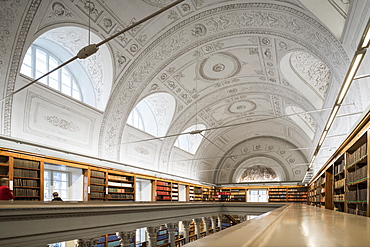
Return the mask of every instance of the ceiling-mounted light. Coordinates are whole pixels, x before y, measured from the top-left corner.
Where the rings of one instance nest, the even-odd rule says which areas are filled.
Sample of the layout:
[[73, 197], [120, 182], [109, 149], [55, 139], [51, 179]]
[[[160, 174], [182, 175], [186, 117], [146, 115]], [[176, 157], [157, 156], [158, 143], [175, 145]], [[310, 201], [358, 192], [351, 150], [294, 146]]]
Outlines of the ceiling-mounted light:
[[326, 136], [328, 132], [326, 129], [322, 134], [322, 135], [318, 144], [320, 147], [324, 141]]
[[335, 106], [332, 111], [329, 118], [325, 128], [326, 131], [329, 130], [334, 120], [339, 109], [339, 105], [335, 105]]
[[364, 50], [356, 51], [353, 59], [343, 84], [336, 102], [337, 104], [341, 104], [349, 88], [358, 69], [366, 52], [366, 49], [362, 49]]
[[370, 20], [369, 20], [365, 29], [364, 33], [362, 37], [359, 45], [358, 50], [360, 50], [364, 48], [368, 48], [370, 44]]

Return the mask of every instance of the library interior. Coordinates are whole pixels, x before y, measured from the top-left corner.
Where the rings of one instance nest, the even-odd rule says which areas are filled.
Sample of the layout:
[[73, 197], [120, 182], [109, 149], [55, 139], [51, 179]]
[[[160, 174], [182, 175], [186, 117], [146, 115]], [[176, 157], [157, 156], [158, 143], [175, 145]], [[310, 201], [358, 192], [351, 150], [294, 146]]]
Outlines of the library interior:
[[[5, 247], [180, 247], [237, 247], [250, 246], [290, 247], [369, 246], [370, 240], [370, 72], [370, 1], [358, 0], [134, 0], [1, 0], [0, 11], [0, 246]], [[5, 191], [10, 191], [14, 198], [5, 196]]]

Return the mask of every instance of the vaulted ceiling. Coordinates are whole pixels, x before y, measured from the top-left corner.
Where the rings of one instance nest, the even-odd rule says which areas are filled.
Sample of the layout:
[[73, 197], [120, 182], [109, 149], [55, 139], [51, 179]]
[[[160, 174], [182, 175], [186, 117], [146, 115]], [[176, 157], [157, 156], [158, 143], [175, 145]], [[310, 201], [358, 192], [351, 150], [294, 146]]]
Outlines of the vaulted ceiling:
[[[314, 7], [311, 1], [288, 0], [284, 1], [261, 1], [187, 0], [112, 40], [94, 56], [101, 56], [101, 61], [112, 61], [100, 63], [90, 57], [84, 63], [95, 80], [94, 90], [101, 98], [98, 108], [102, 111], [88, 115], [90, 110], [84, 110], [91, 125], [87, 130], [86, 148], [79, 152], [107, 160], [120, 161], [138, 167], [219, 184], [237, 182], [248, 167], [259, 166], [272, 168], [282, 181], [302, 181], [350, 62], [350, 49], [341, 43], [350, 4], [344, 1], [318, 1], [323, 8]], [[29, 24], [25, 41], [20, 45], [20, 53], [24, 54], [28, 46], [40, 37], [62, 44], [71, 54], [75, 54], [86, 40], [88, 32], [77, 31], [89, 26], [99, 42], [174, 1], [168, 0], [140, 0], [132, 1], [98, 0], [89, 2], [85, 0], [65, 1], [34, 1], [14, 3], [19, 12], [23, 11], [26, 18], [5, 16], [10, 19]], [[134, 107], [144, 98], [158, 92], [171, 94], [176, 101], [174, 115], [164, 138], [149, 140], [149, 136], [130, 134], [132, 128], [126, 125], [127, 118]], [[205, 128], [194, 134], [203, 136], [203, 140], [194, 156], [180, 152], [174, 145], [177, 138], [185, 129], [196, 124], [204, 124]], [[36, 119], [31, 127], [4, 122], [3, 135], [31, 140], [37, 143], [29, 129], [36, 128]], [[7, 102], [6, 106], [16, 112], [36, 111], [34, 107], [26, 108], [32, 89], [28, 90], [27, 97], [25, 92], [15, 99], [16, 103]], [[360, 96], [351, 98], [345, 112], [356, 112], [367, 108], [360, 103], [365, 101]], [[61, 136], [52, 140], [52, 144], [62, 149], [73, 150], [74, 140], [68, 142]], [[14, 81], [9, 74], [2, 76], [3, 95], [14, 90]], [[9, 36], [19, 41], [23, 30], [15, 25]], [[132, 150], [136, 150], [142, 157], [140, 162], [128, 158]], [[8, 39], [3, 45], [9, 48], [12, 40], [3, 33], [2, 40]], [[51, 130], [47, 136], [40, 134], [44, 139], [57, 133]], [[156, 165], [145, 164], [148, 156]], [[3, 59], [8, 59], [15, 64], [14, 59], [3, 55]], [[26, 13], [34, 15], [27, 21]], [[323, 14], [324, 8], [333, 15]], [[23, 59], [18, 56], [18, 67]], [[13, 122], [21, 118], [12, 116]], [[73, 108], [72, 103], [68, 103], [68, 109]], [[14, 74], [19, 67], [12, 68]], [[12, 0], [7, 4], [11, 8]], [[22, 84], [22, 77], [17, 83]], [[355, 88], [353, 94], [360, 90]]]

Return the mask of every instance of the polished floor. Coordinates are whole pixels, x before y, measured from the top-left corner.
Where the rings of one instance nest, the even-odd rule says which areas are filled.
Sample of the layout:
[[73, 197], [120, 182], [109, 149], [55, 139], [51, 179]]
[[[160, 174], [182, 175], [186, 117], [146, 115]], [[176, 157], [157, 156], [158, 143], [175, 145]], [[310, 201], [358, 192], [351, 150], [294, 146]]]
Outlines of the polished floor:
[[212, 235], [206, 237], [186, 245], [188, 247], [201, 247], [205, 246], [220, 247], [241, 247], [248, 246], [271, 247], [341, 247], [370, 247], [370, 218], [362, 216], [358, 216], [315, 207], [306, 205], [296, 204], [291, 204], [286, 207], [266, 215], [240, 224]]

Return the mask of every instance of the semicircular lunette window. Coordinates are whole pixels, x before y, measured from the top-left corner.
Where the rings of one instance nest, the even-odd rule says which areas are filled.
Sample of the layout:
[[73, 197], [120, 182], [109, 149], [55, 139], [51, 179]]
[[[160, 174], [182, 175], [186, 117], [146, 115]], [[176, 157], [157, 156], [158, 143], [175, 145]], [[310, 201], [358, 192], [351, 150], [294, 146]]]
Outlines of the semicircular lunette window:
[[134, 107], [129, 116], [126, 123], [131, 125], [154, 136], [159, 137], [163, 136], [166, 134], [173, 117], [175, 109], [176, 102], [173, 96], [167, 93], [155, 93], [148, 96], [143, 99]]
[[240, 183], [241, 182], [254, 182], [273, 181], [279, 181], [279, 178], [276, 173], [272, 168], [262, 165], [254, 165], [247, 168], [246, 168], [241, 177]]
[[297, 51], [286, 54], [281, 60], [280, 67], [282, 73], [292, 86], [293, 86], [300, 92], [314, 105], [316, 109], [320, 109], [323, 105], [332, 75], [332, 74], [329, 68], [325, 63], [308, 53], [300, 51]]
[[[62, 62], [58, 58], [48, 51], [42, 48], [35, 45], [31, 45], [26, 54], [21, 67], [21, 73], [31, 78], [38, 78], [55, 68], [59, 66]], [[62, 68], [41, 79], [40, 82], [50, 87], [78, 100], [83, 101], [82, 95], [78, 84], [75, 78], [71, 72], [66, 68]]]
[[[201, 135], [197, 134], [185, 134], [179, 136], [174, 144], [174, 146], [175, 146], [192, 154], [195, 154], [203, 138]], [[193, 125], [188, 128], [181, 133], [185, 133], [197, 130], [205, 129], [206, 127], [205, 125], [201, 124], [196, 124], [198, 125]]]

